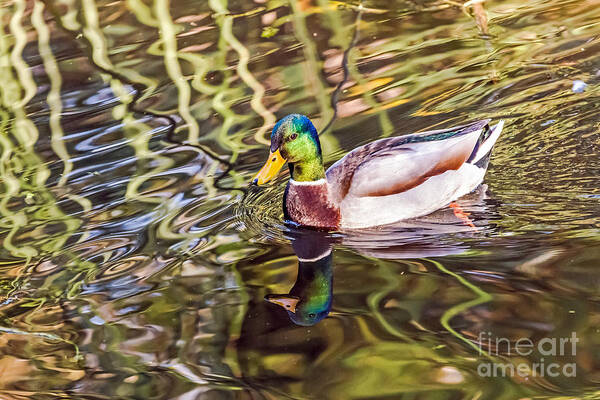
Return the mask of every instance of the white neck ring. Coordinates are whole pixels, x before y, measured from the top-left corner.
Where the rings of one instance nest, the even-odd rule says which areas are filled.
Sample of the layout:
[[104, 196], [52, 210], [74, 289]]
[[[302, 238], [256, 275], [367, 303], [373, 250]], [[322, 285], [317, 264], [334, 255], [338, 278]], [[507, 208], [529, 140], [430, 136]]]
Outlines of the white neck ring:
[[326, 180], [325, 178], [321, 178], [321, 179], [313, 181], [297, 181], [293, 179], [290, 179], [290, 183], [294, 185], [303, 186], [313, 186], [322, 185], [328, 182]]
[[315, 262], [324, 258], [331, 254], [332, 249], [329, 249], [325, 251], [325, 252], [318, 256], [313, 258], [304, 258], [298, 257], [298, 260], [302, 262]]

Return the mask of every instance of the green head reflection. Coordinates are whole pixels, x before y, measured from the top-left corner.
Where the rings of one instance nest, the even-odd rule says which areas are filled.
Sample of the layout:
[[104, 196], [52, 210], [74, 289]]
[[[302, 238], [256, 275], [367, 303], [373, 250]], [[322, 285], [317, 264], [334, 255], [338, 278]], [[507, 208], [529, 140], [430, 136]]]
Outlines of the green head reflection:
[[323, 232], [307, 231], [296, 234], [291, 240], [293, 247], [299, 261], [297, 278], [295, 283], [288, 294], [271, 294], [266, 296], [265, 300], [286, 310], [291, 321], [297, 325], [306, 326], [314, 325], [323, 319], [329, 314], [332, 304], [332, 286], [333, 282], [332, 259], [332, 248], [331, 241]]

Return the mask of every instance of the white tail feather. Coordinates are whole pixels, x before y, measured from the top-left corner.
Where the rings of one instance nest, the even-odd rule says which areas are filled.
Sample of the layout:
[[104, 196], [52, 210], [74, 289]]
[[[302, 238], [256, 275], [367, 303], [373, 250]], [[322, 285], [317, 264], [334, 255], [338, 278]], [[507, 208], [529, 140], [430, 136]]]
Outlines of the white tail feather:
[[492, 129], [492, 134], [480, 145], [475, 156], [471, 162], [475, 164], [489, 153], [498, 139], [502, 131], [504, 124], [504, 120], [500, 120]]

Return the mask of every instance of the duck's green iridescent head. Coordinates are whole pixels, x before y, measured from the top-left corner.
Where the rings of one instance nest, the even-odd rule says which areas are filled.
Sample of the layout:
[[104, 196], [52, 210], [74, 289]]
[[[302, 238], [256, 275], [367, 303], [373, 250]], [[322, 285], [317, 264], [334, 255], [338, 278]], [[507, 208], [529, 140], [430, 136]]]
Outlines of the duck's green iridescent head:
[[305, 116], [298, 114], [292, 114], [283, 118], [274, 126], [271, 136], [270, 154], [268, 160], [253, 180], [253, 183], [260, 185], [269, 181], [275, 177], [285, 162], [289, 162], [291, 178], [297, 181], [312, 181], [324, 178], [325, 176], [322, 160], [321, 148], [317, 131], [311, 121]]

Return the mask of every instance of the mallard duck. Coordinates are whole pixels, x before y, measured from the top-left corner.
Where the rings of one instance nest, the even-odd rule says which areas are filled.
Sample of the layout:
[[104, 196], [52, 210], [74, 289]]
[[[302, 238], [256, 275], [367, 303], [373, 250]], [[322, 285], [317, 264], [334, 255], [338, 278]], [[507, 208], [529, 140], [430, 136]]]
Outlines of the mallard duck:
[[273, 179], [287, 161], [290, 172], [290, 179], [284, 193], [284, 217], [302, 226], [333, 230], [363, 228], [388, 224], [402, 220], [426, 215], [447, 205], [462, 196], [472, 191], [483, 181], [491, 151], [502, 130], [504, 120], [490, 128], [488, 119], [461, 126], [377, 140], [354, 149], [325, 171], [318, 133], [312, 122], [305, 115], [291, 114], [278, 121], [272, 131], [269, 158], [253, 180], [254, 184], [261, 185]]
[[281, 307], [287, 311], [288, 316], [293, 323], [303, 326], [313, 326], [327, 316], [331, 310], [333, 295], [333, 279], [332, 246], [331, 239], [314, 231], [308, 231], [291, 238], [294, 251], [298, 258], [298, 274], [294, 285], [288, 294], [268, 294], [264, 299]]

